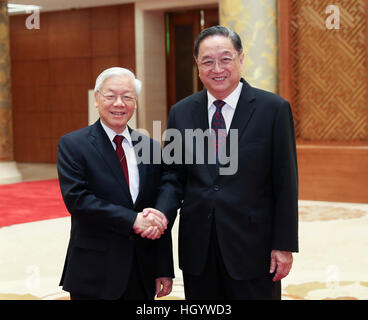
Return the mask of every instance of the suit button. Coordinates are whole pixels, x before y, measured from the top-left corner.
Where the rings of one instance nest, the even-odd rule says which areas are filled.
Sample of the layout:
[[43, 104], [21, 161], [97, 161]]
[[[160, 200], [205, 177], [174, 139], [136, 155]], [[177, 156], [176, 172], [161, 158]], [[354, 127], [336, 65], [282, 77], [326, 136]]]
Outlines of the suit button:
[[131, 241], [135, 240], [135, 239], [134, 235], [130, 235], [129, 238], [129, 240], [133, 240]]
[[212, 213], [209, 213], [208, 215], [208, 219], [211, 219], [212, 215]]
[[214, 185], [213, 188], [214, 191], [219, 191], [220, 190], [220, 186], [218, 185]]

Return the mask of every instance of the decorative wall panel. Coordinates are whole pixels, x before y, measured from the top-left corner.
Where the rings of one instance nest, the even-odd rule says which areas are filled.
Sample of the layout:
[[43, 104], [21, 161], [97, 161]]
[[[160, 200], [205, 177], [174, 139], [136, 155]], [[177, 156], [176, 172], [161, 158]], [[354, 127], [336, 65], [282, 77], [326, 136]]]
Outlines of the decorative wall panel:
[[275, 0], [260, 1], [238, 0], [220, 0], [220, 23], [225, 26], [237, 32], [242, 39], [245, 55], [243, 66], [243, 75], [248, 82], [253, 86], [273, 92], [278, 93], [278, 54], [277, 1]]
[[60, 137], [67, 133], [88, 125], [88, 90], [93, 89], [96, 77], [106, 68], [119, 65], [135, 71], [134, 3], [120, 5], [47, 12], [40, 12], [40, 29], [26, 29], [25, 22], [27, 15], [16, 15], [10, 17], [10, 37], [12, 100], [13, 105], [14, 157], [17, 162], [57, 162], [57, 144]]
[[[367, 39], [366, 32], [366, 0], [346, 0], [334, 1], [335, 11], [326, 12], [326, 8], [332, 3], [328, 0], [313, 1], [307, 0], [292, 0], [290, 6], [290, 31], [291, 39], [290, 44], [291, 100], [294, 113], [297, 135], [300, 141], [358, 143], [366, 144], [368, 140], [367, 66], [366, 45]], [[336, 28], [330, 28], [332, 24]]]

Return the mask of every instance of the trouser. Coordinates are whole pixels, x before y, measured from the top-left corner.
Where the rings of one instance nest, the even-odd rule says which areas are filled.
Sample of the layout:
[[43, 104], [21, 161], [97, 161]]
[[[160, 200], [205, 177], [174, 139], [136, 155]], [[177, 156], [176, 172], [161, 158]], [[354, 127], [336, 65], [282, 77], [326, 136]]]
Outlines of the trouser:
[[239, 300], [281, 300], [281, 281], [273, 282], [272, 279], [274, 275], [270, 274], [259, 278], [247, 280], [234, 280], [228, 273], [221, 254], [216, 233], [215, 221], [213, 221], [208, 254], [205, 267], [203, 271], [200, 275], [193, 275], [183, 272], [184, 288], [186, 300], [216, 300], [220, 299]]
[[[122, 296], [117, 300], [153, 300], [155, 297], [148, 297], [147, 293], [145, 289], [140, 275], [139, 268], [137, 260], [136, 255], [134, 255], [133, 264], [132, 266], [128, 284], [126, 289]], [[71, 300], [100, 300], [99, 298], [83, 295], [81, 295], [75, 292], [70, 292], [70, 296]]]

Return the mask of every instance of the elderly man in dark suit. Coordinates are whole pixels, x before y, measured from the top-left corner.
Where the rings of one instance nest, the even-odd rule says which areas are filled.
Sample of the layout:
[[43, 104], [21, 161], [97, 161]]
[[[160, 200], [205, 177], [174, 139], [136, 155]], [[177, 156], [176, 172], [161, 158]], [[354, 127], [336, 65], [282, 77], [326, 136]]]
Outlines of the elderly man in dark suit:
[[[101, 118], [93, 125], [65, 135], [60, 139], [58, 149], [58, 173], [62, 195], [67, 208], [71, 215], [71, 234], [61, 282], [65, 291], [69, 291], [72, 299], [117, 299], [128, 300], [135, 299], [153, 300], [155, 293], [160, 297], [170, 293], [174, 274], [170, 233], [162, 235], [167, 225], [166, 217], [158, 212], [143, 216], [142, 210], [155, 204], [161, 172], [161, 163], [155, 164], [152, 158], [154, 148], [160, 149], [160, 144], [128, 127], [127, 123], [136, 109], [136, 97], [140, 89], [140, 81], [127, 69], [115, 67], [103, 71], [96, 80], [95, 93], [95, 103]], [[141, 237], [144, 230], [151, 232], [148, 237]]]
[[[280, 280], [288, 274], [292, 265], [292, 252], [298, 251], [298, 179], [295, 134], [292, 113], [289, 103], [275, 94], [251, 87], [241, 76], [244, 55], [240, 38], [236, 33], [222, 26], [215, 26], [202, 31], [196, 39], [194, 55], [199, 71], [199, 77], [207, 89], [181, 100], [171, 108], [167, 129], [177, 129], [182, 137], [182, 160], [165, 166], [159, 195], [155, 208], [166, 214], [171, 225], [176, 216], [168, 214], [180, 208], [179, 241], [179, 265], [183, 272], [186, 299], [281, 299]], [[201, 148], [193, 149], [199, 138], [187, 132], [205, 132], [212, 129], [212, 137], [217, 138], [215, 160], [211, 161], [209, 147], [213, 143], [205, 138]], [[191, 152], [192, 162], [186, 161], [187, 152]], [[167, 138], [167, 147], [175, 142]], [[220, 149], [225, 150], [225, 156], [221, 156]], [[144, 212], [159, 212], [153, 209]]]

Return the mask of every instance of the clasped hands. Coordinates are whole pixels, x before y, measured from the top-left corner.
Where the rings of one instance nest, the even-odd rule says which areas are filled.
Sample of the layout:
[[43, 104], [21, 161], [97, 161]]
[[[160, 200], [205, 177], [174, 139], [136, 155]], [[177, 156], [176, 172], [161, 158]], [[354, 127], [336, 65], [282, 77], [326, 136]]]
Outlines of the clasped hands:
[[[155, 209], [151, 208], [147, 208], [142, 211], [138, 213], [133, 228], [134, 232], [141, 235], [141, 237], [146, 238], [153, 240], [160, 238], [161, 236], [167, 228], [168, 221], [165, 215], [161, 212]], [[155, 279], [156, 285], [156, 295], [158, 299], [171, 293], [173, 280], [171, 278], [167, 277], [160, 277]]]
[[153, 240], [160, 238], [161, 236], [167, 228], [168, 221], [166, 217], [163, 213], [158, 210], [151, 208], [147, 208], [138, 213], [133, 228], [134, 232], [141, 235], [141, 237]]

